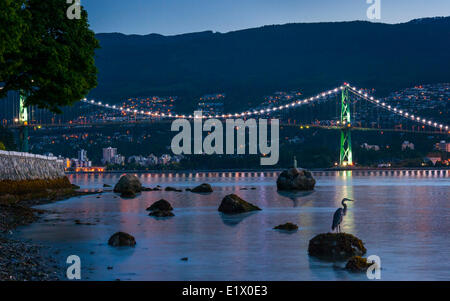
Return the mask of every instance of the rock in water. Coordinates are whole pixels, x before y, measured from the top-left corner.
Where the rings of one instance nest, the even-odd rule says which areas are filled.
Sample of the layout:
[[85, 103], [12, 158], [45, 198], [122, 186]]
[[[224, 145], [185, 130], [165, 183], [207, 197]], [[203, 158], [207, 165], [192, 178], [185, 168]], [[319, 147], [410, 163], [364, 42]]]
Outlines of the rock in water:
[[126, 190], [122, 192], [121, 195], [122, 198], [134, 198], [136, 197], [136, 193], [134, 191], [130, 190]]
[[345, 259], [349, 258], [353, 256], [361, 256], [366, 253], [366, 249], [362, 241], [356, 237], [350, 234], [342, 233], [328, 233], [324, 234], [319, 234], [309, 241], [309, 245], [308, 250], [309, 255], [321, 258], [328, 259]]
[[291, 168], [291, 169], [283, 171], [279, 176], [277, 180], [277, 186], [278, 190], [285, 191], [297, 190], [298, 191], [304, 191], [313, 190], [316, 183], [315, 179], [312, 176], [311, 172], [303, 169]]
[[213, 192], [213, 190], [210, 184], [204, 183], [192, 189], [191, 192], [198, 193], [209, 193]]
[[218, 209], [218, 211], [228, 214], [235, 214], [253, 211], [260, 210], [262, 210], [260, 208], [252, 204], [245, 201], [238, 196], [234, 194], [230, 194], [230, 195], [225, 196], [220, 205]]
[[366, 258], [363, 258], [359, 256], [354, 256], [350, 258], [345, 267], [348, 270], [354, 272], [366, 272], [367, 270], [373, 263], [368, 263]]
[[173, 217], [174, 215], [171, 211], [163, 210], [155, 210], [151, 212], [150, 211], [149, 216], [158, 217]]
[[150, 211], [158, 210], [167, 211], [172, 211], [173, 209], [173, 208], [169, 202], [163, 199], [160, 200], [154, 203], [149, 207], [145, 210]]
[[289, 222], [275, 227], [274, 228], [274, 229], [279, 230], [289, 231], [293, 231], [298, 230], [298, 226], [295, 224]]
[[112, 235], [108, 241], [108, 244], [115, 247], [125, 246], [129, 246], [134, 247], [136, 244], [135, 238], [129, 234], [122, 232], [118, 232], [113, 235]]
[[128, 174], [123, 176], [122, 176], [119, 181], [115, 186], [114, 188], [114, 192], [118, 193], [122, 193], [126, 191], [133, 191], [134, 193], [138, 193], [142, 191], [142, 186], [138, 177], [134, 175], [130, 175]]
[[166, 186], [165, 191], [172, 192], [172, 191], [175, 192], [182, 192], [182, 190], [177, 189], [173, 187], [169, 187], [171, 186], [167, 187]]

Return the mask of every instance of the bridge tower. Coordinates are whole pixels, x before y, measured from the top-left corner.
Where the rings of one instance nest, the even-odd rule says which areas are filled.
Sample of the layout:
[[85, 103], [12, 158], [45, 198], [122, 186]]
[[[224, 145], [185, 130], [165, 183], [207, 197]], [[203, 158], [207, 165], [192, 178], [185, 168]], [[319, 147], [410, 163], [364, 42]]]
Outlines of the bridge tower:
[[340, 119], [341, 127], [341, 131], [340, 154], [340, 166], [346, 166], [353, 165], [352, 155], [351, 134], [351, 121], [350, 104], [350, 100], [347, 86], [342, 90], [341, 99], [341, 115]]
[[19, 116], [18, 120], [20, 125], [19, 136], [19, 147], [21, 152], [28, 152], [29, 150], [28, 139], [28, 109], [25, 105], [26, 96], [21, 90], [19, 98]]

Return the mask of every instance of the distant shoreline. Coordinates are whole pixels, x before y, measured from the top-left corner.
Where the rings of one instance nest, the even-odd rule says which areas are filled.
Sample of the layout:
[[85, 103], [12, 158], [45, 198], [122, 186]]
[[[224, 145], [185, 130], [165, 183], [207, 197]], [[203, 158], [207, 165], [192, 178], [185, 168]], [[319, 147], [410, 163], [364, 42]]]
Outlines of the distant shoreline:
[[[137, 174], [154, 173], [177, 173], [220, 172], [280, 172], [285, 169], [279, 168], [277, 169], [216, 169], [182, 170], [115, 170], [99, 172], [66, 172], [67, 175], [78, 174], [114, 174], [133, 173]], [[415, 171], [413, 170], [422, 171], [433, 171], [450, 170], [450, 167], [417, 167], [387, 168], [372, 168], [366, 167], [368, 168], [319, 168], [307, 169], [313, 172], [321, 172], [344, 171]]]

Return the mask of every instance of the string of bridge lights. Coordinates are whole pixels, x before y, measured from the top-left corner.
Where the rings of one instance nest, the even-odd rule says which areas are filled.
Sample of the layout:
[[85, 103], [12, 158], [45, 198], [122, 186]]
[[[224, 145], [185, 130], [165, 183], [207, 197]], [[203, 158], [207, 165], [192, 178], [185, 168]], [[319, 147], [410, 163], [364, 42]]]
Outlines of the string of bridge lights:
[[[344, 89], [344, 85], [339, 88], [336, 88], [319, 94], [313, 97], [307, 99], [294, 101], [288, 104], [283, 105], [275, 107], [259, 109], [257, 110], [251, 110], [243, 112], [231, 114], [202, 115], [201, 118], [207, 119], [212, 118], [221, 118], [242, 117], [256, 115], [260, 115], [269, 113], [290, 108], [310, 103], [311, 102], [319, 100], [331, 95], [335, 94]], [[110, 109], [119, 111], [123, 113], [130, 113], [140, 115], [163, 118], [185, 118], [187, 119], [200, 118], [200, 116], [191, 115], [175, 114], [170, 113], [168, 114], [156, 112], [132, 109], [114, 105], [105, 104], [91, 100], [90, 101], [85, 98], [81, 101], [89, 104], [99, 106]]]
[[444, 125], [440, 123], [434, 122], [425, 118], [409, 113], [401, 109], [392, 106], [387, 104], [386, 103], [374, 98], [375, 97], [370, 96], [362, 90], [355, 87], [351, 87], [348, 83], [347, 86], [351, 92], [360, 97], [378, 106], [395, 114], [416, 122], [439, 129], [445, 129], [446, 131], [449, 129], [449, 125]]
[[[387, 104], [369, 95], [362, 90], [352, 86], [345, 82], [343, 86], [323, 92], [311, 97], [301, 100], [297, 100], [287, 104], [274, 107], [266, 108], [255, 110], [250, 110], [238, 113], [230, 114], [216, 114], [202, 115], [201, 118], [205, 119], [216, 118], [226, 118], [252, 116], [256, 116], [287, 109], [319, 101], [325, 98], [338, 93], [346, 88], [359, 97], [395, 114], [416, 122], [439, 129], [449, 130], [449, 126], [423, 118]], [[200, 116], [180, 114], [168, 113], [168, 114], [157, 112], [132, 109], [121, 106], [107, 104], [100, 101], [90, 100], [85, 98], [80, 101], [88, 104], [98, 106], [109, 109], [118, 111], [126, 114], [128, 113], [150, 117], [163, 118], [179, 118], [190, 119], [199, 118]]]

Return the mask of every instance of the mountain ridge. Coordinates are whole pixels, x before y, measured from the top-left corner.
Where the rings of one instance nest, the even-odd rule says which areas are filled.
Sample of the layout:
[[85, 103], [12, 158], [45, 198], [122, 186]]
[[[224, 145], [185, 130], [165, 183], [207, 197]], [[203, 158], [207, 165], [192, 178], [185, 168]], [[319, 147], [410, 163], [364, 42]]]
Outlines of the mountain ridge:
[[181, 106], [187, 110], [193, 108], [199, 96], [220, 91], [227, 94], [227, 107], [234, 108], [250, 106], [258, 103], [262, 96], [278, 90], [300, 89], [307, 94], [316, 92], [339, 85], [346, 81], [358, 86], [375, 88], [382, 96], [394, 90], [419, 84], [450, 81], [450, 17], [418, 19], [403, 23], [393, 24], [359, 21], [308, 23], [291, 23], [280, 25], [269, 25], [224, 33], [206, 31], [170, 36], [156, 34], [140, 35], [129, 35], [118, 33], [102, 33], [96, 35], [102, 48], [97, 51], [96, 62], [99, 69], [99, 86], [91, 92], [90, 97], [118, 102], [128, 97], [159, 95], [178, 95], [182, 101]]

